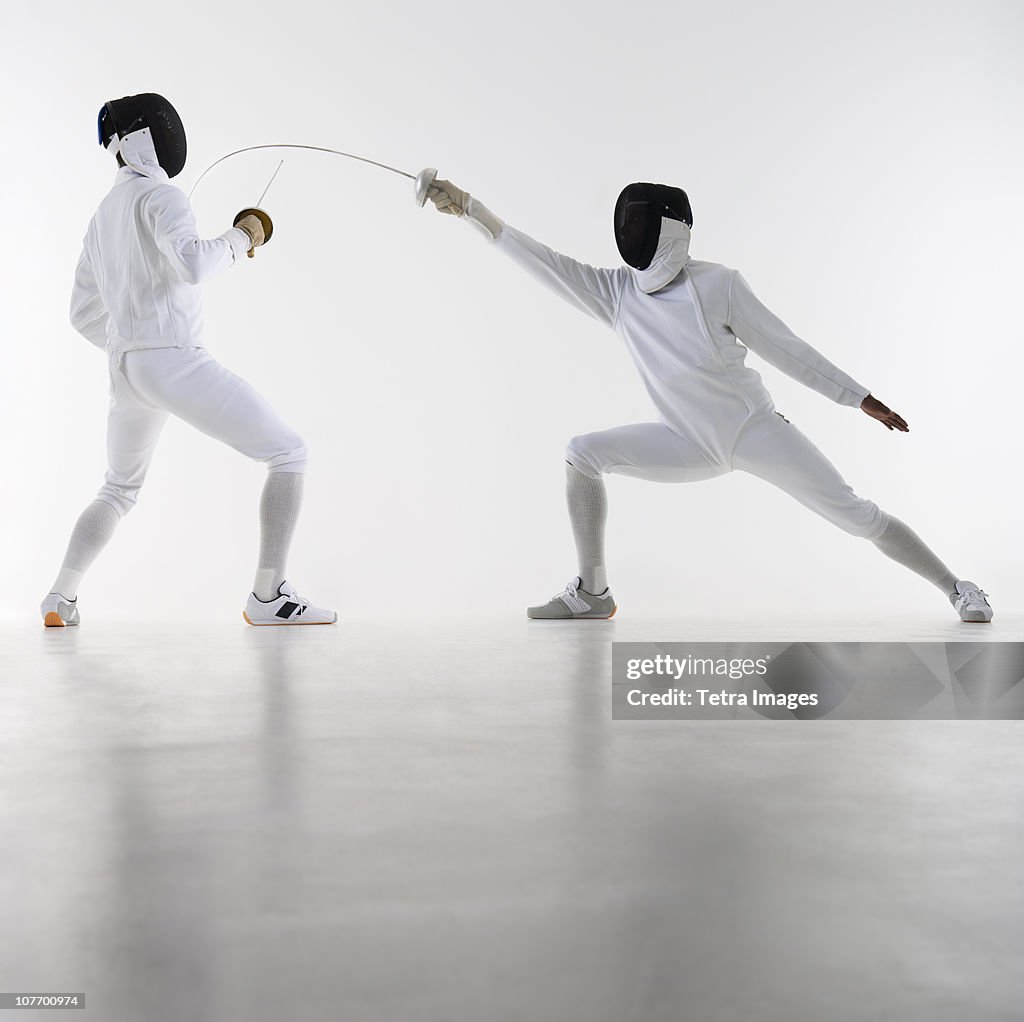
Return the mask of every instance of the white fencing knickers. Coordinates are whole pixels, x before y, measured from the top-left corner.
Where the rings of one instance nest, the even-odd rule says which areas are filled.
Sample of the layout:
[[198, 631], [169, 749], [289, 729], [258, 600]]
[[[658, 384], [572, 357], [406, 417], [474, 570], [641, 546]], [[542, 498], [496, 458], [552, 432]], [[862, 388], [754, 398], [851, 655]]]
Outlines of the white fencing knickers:
[[595, 477], [607, 472], [662, 482], [691, 482], [712, 478], [734, 470], [746, 471], [776, 486], [813, 511], [851, 535], [874, 540], [884, 531], [888, 518], [874, 503], [856, 495], [834, 466], [803, 433], [776, 412], [758, 412], [751, 415], [741, 429], [728, 464], [714, 463], [692, 442], [662, 423], [645, 423], [623, 426], [576, 437], [569, 442], [565, 459], [580, 472]]
[[221, 365], [204, 349], [167, 347], [110, 354], [111, 395], [107, 431], [108, 472], [96, 499], [107, 502], [123, 515], [134, 506], [168, 414], [172, 414], [206, 434], [267, 465], [269, 471], [303, 472], [306, 468], [307, 451], [301, 437], [286, 425], [263, 397], [245, 381]]

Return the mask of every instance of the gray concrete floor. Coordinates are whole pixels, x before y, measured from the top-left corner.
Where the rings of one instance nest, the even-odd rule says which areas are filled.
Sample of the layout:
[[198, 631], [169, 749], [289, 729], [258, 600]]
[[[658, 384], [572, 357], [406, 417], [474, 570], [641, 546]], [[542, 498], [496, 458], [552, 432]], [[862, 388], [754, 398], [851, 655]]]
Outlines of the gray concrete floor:
[[[592, 1020], [902, 1020], [1020, 1020], [1024, 997], [1022, 848], [1021, 724], [997, 722], [612, 722], [609, 710], [610, 639], [979, 639], [953, 622], [722, 624], [626, 620], [572, 625], [501, 621], [410, 623], [394, 620], [299, 630], [90, 622], [66, 631], [0, 626], [0, 991], [84, 990], [90, 1019], [134, 1020]], [[1024, 620], [1002, 618], [991, 639], [1024, 639]]]

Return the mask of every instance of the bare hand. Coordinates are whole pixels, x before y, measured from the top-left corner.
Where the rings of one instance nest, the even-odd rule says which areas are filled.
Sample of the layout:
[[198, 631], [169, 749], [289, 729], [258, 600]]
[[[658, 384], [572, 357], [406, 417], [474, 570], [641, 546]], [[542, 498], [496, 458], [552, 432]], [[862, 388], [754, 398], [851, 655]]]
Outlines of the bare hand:
[[862, 402], [860, 407], [866, 414], [879, 421], [888, 429], [909, 432], [909, 427], [905, 420], [898, 414], [869, 394]]

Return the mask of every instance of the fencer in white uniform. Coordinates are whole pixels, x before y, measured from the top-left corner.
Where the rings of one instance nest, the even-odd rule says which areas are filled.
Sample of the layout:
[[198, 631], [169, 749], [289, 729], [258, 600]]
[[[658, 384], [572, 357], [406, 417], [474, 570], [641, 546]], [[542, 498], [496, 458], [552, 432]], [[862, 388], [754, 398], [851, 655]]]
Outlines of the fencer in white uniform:
[[248, 383], [219, 364], [204, 348], [200, 285], [254, 251], [264, 240], [263, 222], [252, 213], [214, 240], [200, 239], [191, 205], [183, 192], [169, 181], [185, 164], [185, 135], [177, 112], [162, 96], [144, 94], [108, 102], [99, 113], [99, 142], [117, 157], [119, 167], [112, 187], [89, 224], [75, 275], [70, 311], [72, 326], [107, 355], [110, 389], [107, 441], [108, 470], [98, 495], [76, 522], [61, 571], [40, 609], [47, 627], [79, 624], [77, 594], [82, 575], [109, 540], [119, 519], [134, 506], [168, 415], [173, 415], [267, 466], [268, 475], [260, 503], [260, 555], [254, 585], [243, 614], [255, 626], [332, 623], [336, 612], [309, 605], [285, 579], [285, 561], [299, 512], [307, 454], [303, 440]]
[[993, 613], [984, 593], [973, 583], [957, 578], [906, 525], [853, 491], [833, 465], [804, 434], [779, 414], [757, 371], [745, 364], [748, 348], [790, 376], [839, 404], [860, 408], [890, 429], [907, 431], [905, 421], [799, 337], [757, 299], [740, 273], [719, 264], [694, 260], [688, 255], [693, 213], [682, 189], [647, 183], [629, 184], [618, 198], [614, 221], [617, 244], [626, 266], [599, 269], [560, 254], [500, 220], [469, 193], [444, 180], [436, 180], [428, 195], [439, 210], [467, 219], [528, 274], [581, 311], [612, 328], [625, 343], [658, 414], [659, 421], [622, 426], [572, 438], [567, 449], [567, 497], [579, 561], [578, 575], [546, 604], [527, 609], [531, 618], [609, 618], [617, 608], [607, 582], [604, 553], [604, 525], [608, 501], [601, 476], [610, 472], [661, 482], [694, 482], [739, 469], [768, 481], [846, 532], [872, 541], [885, 553], [940, 587], [964, 621], [990, 621]]

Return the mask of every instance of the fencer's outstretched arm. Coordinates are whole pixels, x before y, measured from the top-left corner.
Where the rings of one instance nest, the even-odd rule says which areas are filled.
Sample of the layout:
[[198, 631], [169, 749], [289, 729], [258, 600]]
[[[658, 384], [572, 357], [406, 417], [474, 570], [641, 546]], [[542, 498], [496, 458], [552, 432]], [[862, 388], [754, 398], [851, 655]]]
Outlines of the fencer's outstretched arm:
[[445, 180], [436, 180], [427, 195], [440, 211], [463, 217], [492, 239], [499, 249], [533, 278], [579, 310], [610, 326], [614, 323], [624, 279], [620, 271], [593, 267], [559, 253], [504, 223], [472, 196]]
[[107, 340], [107, 331], [109, 315], [103, 302], [87, 252], [83, 249], [76, 270], [70, 306], [70, 318], [73, 328], [98, 348], [105, 349]]
[[729, 296], [728, 327], [745, 345], [781, 371], [839, 404], [860, 407], [870, 391], [842, 371], [807, 343], [796, 336], [785, 324], [757, 299], [741, 275], [733, 270]]
[[184, 283], [199, 284], [229, 267], [249, 250], [252, 240], [246, 231], [233, 227], [215, 239], [206, 240], [199, 237], [194, 214], [188, 199], [180, 189], [169, 185], [154, 190], [145, 202], [144, 213], [152, 227], [156, 243]]
[[548, 247], [522, 232], [506, 225], [496, 243], [497, 247], [528, 274], [551, 291], [575, 307], [609, 326], [614, 323], [623, 284], [623, 275], [617, 270], [593, 267], [566, 256]]

